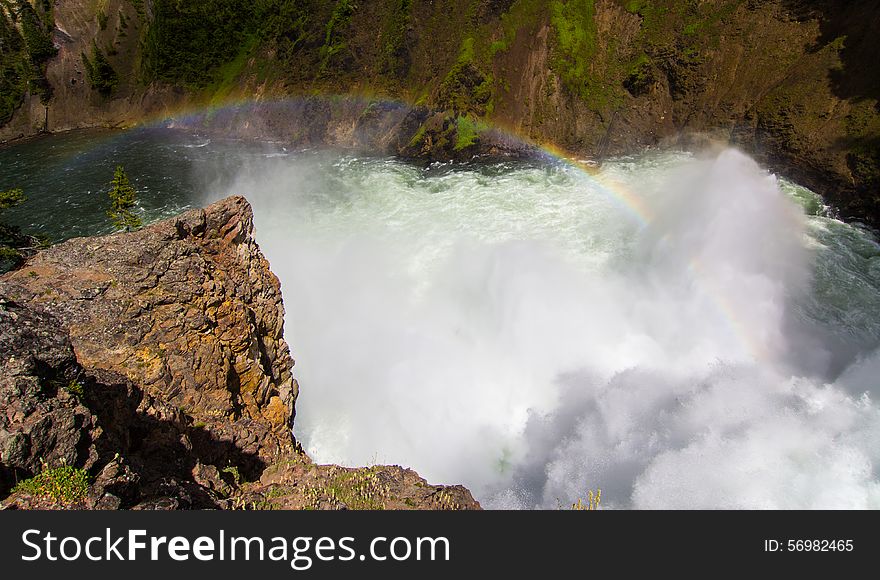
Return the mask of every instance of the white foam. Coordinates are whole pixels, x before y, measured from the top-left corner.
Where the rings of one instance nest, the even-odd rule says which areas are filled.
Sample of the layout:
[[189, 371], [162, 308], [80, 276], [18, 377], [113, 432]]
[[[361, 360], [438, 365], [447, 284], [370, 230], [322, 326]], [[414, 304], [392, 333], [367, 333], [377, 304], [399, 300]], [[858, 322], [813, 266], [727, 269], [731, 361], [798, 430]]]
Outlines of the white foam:
[[[770, 175], [741, 153], [731, 150], [703, 160], [676, 154], [611, 163], [602, 170], [643, 199], [655, 218], [645, 230], [593, 178], [570, 168], [509, 167], [504, 171], [448, 171], [429, 174], [397, 162], [353, 159], [333, 160], [317, 155], [244, 160], [235, 183], [216, 184], [217, 195], [244, 193], [255, 207], [258, 239], [283, 284], [287, 330], [301, 387], [295, 432], [316, 460], [356, 465], [378, 461], [411, 465], [431, 481], [466, 484], [490, 507], [557, 507], [602, 487], [603, 504], [612, 507], [878, 507], [878, 409], [862, 392], [876, 393], [877, 359], [866, 337], [837, 364], [852, 367], [838, 380], [830, 373], [832, 355], [821, 333], [808, 335], [828, 321], [805, 320], [800, 304], [812, 297], [814, 255], [802, 214]], [[859, 296], [850, 296], [851, 308], [859, 309]]]

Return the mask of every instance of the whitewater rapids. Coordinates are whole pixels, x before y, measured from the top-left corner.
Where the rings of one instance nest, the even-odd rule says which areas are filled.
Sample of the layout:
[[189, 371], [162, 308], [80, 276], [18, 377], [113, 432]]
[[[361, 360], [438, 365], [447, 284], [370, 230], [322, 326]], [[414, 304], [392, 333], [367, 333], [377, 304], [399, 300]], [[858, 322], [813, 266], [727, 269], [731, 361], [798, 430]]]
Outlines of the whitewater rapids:
[[867, 232], [824, 216], [816, 195], [773, 176], [736, 150], [700, 156], [671, 152], [614, 160], [594, 173], [566, 163], [504, 164], [452, 169], [441, 165], [425, 169], [392, 160], [313, 154], [246, 156], [220, 171], [205, 170], [213, 197], [244, 193], [255, 208], [258, 240], [283, 284], [287, 331], [301, 388], [295, 433], [315, 460], [354, 465], [396, 463], [411, 466], [431, 481], [467, 484], [487, 508], [556, 508], [600, 487], [605, 508], [880, 508], [880, 378], [880, 248]]

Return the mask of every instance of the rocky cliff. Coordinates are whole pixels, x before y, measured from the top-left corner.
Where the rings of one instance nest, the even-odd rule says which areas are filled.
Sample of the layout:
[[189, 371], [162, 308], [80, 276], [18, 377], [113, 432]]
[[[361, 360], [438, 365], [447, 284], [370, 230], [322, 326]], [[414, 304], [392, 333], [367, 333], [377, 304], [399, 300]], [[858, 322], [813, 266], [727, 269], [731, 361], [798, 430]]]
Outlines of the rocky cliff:
[[253, 238], [252, 214], [248, 203], [239, 196], [212, 206], [209, 211], [197, 210], [137, 232], [99, 238], [76, 238], [35, 256], [25, 267], [4, 277], [5, 295], [15, 302], [41, 306], [57, 317], [68, 332], [80, 363], [89, 368], [116, 372], [142, 387], [145, 392], [178, 407], [214, 433], [227, 434], [229, 442], [250, 453], [270, 458], [290, 447], [290, 430], [297, 385], [291, 377], [292, 360], [282, 334], [283, 314], [280, 286]]
[[[292, 96], [323, 94], [369, 95], [370, 99], [351, 119], [375, 119], [375, 106], [389, 99], [405, 102], [416, 110], [380, 148], [412, 157], [466, 158], [496, 144], [487, 127], [502, 127], [529, 139], [581, 155], [599, 157], [662, 144], [698, 144], [707, 139], [735, 142], [771, 165], [823, 193], [845, 216], [880, 223], [880, 108], [880, 70], [872, 62], [877, 54], [880, 11], [872, 0], [570, 0], [377, 0], [368, 2], [303, 0], [203, 0], [186, 4], [169, 0], [54, 0], [50, 12], [38, 12], [58, 51], [54, 57], [38, 53], [30, 75], [47, 82], [11, 82], [5, 92], [16, 112], [0, 131], [0, 138], [93, 125], [118, 126], [175, 115], [178, 111], [211, 109], [242, 100], [266, 102]], [[320, 105], [316, 117], [302, 116], [280, 128], [295, 142], [313, 142], [328, 135], [335, 144], [350, 144], [345, 132], [324, 132], [322, 127], [337, 120], [335, 109]], [[7, 12], [18, 4], [4, 0]]]
[[290, 507], [345, 508], [479, 507], [465, 489], [429, 485], [411, 471], [396, 467], [353, 469], [315, 465], [296, 447], [291, 432], [298, 386], [291, 376], [293, 362], [283, 336], [283, 309], [279, 284], [254, 240], [251, 208], [243, 198], [235, 197], [131, 233], [71, 240], [36, 255], [21, 269], [0, 278], [0, 497], [9, 493], [17, 482], [64, 467], [85, 471], [92, 480], [87, 491], [68, 499], [21, 488], [4, 504], [8, 507], [176, 508], [227, 507], [256, 508]]

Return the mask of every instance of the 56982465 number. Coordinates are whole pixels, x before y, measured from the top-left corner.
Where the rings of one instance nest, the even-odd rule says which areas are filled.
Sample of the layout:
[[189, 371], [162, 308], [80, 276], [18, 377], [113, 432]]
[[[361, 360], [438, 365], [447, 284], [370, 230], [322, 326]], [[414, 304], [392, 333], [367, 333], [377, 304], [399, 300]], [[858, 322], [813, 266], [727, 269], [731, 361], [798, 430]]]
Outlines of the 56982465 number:
[[792, 552], [818, 552], [833, 551], [850, 552], [854, 550], [853, 540], [835, 540], [803, 539], [795, 540], [789, 539], [786, 543], [786, 550]]

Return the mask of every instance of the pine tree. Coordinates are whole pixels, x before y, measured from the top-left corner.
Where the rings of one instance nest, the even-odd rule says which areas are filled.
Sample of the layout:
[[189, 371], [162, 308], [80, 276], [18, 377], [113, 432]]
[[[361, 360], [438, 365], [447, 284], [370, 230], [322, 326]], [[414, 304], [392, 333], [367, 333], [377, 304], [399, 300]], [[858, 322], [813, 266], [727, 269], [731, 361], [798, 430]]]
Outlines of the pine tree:
[[111, 207], [107, 212], [116, 227], [127, 231], [131, 231], [140, 228], [142, 224], [140, 218], [131, 211], [136, 205], [136, 191], [132, 186], [122, 165], [116, 167], [109, 194], [111, 202]]
[[11, 208], [25, 201], [26, 199], [21, 189], [16, 188], [6, 191], [0, 192], [0, 210]]
[[[0, 222], [0, 273], [16, 268], [24, 262], [24, 255], [18, 250], [27, 245], [30, 240], [27, 236], [22, 235], [18, 227], [7, 225]], [[4, 210], [14, 207], [24, 202], [25, 198], [21, 189], [11, 189], [7, 191], [0, 191], [0, 214]]]
[[118, 75], [102, 51], [93, 42], [92, 58], [90, 59], [84, 52], [80, 54], [83, 62], [87, 77], [92, 88], [98, 91], [105, 96], [110, 95], [117, 87], [119, 82]]

